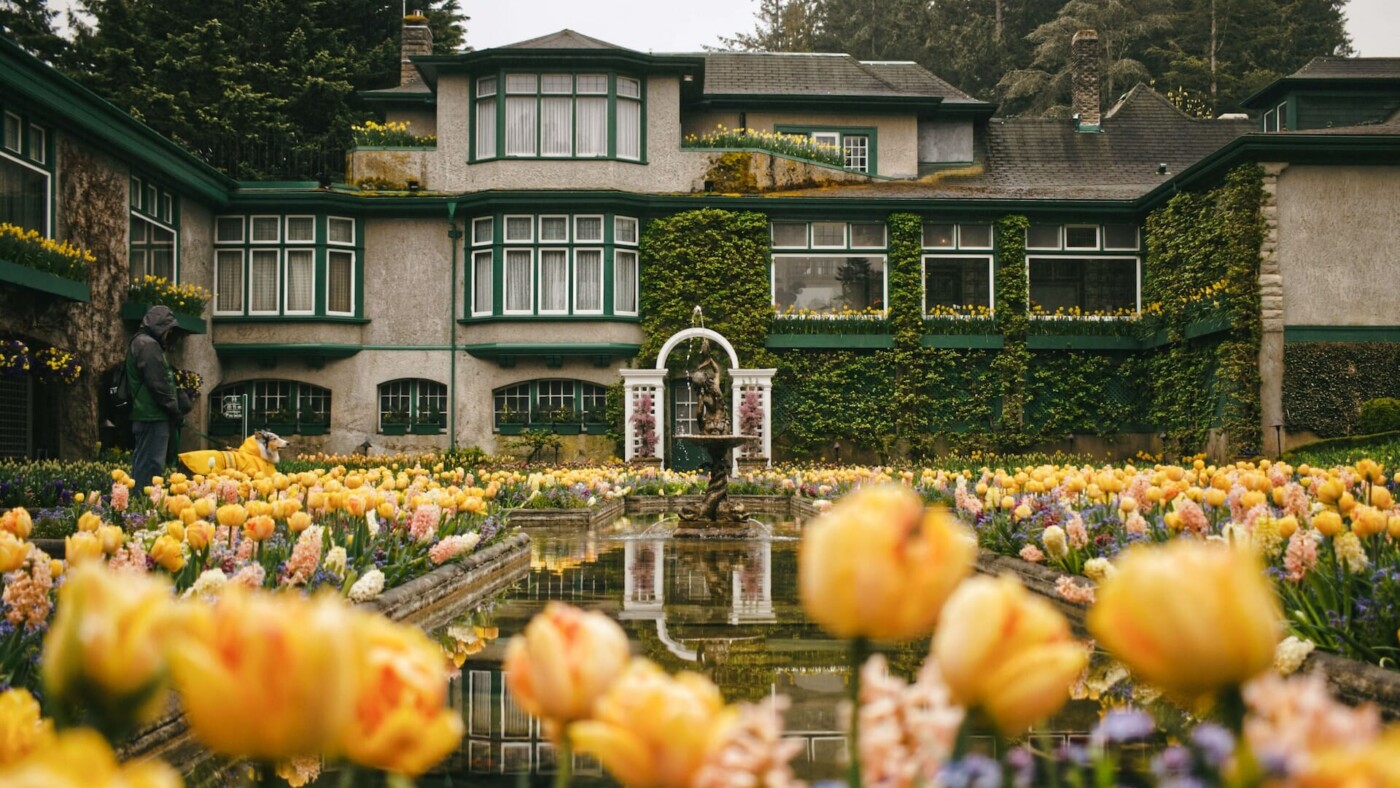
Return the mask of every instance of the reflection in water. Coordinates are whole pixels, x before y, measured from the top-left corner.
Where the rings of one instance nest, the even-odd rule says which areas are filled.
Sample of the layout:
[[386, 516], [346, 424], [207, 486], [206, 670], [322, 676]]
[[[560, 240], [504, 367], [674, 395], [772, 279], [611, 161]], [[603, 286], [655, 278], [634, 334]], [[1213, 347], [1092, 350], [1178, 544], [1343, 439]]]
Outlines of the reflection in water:
[[[454, 689], [454, 703], [462, 707], [467, 729], [461, 751], [421, 783], [505, 785], [541, 781], [554, 770], [554, 749], [536, 722], [517, 705], [505, 687], [500, 667], [506, 644], [551, 599], [605, 612], [621, 622], [635, 653], [655, 661], [669, 671], [690, 670], [709, 676], [730, 701], [753, 701], [784, 694], [792, 700], [786, 716], [786, 735], [801, 742], [794, 769], [805, 780], [840, 777], [847, 744], [837, 712], [848, 682], [845, 642], [829, 638], [803, 614], [796, 594], [797, 541], [780, 538], [798, 534], [798, 525], [776, 524], [773, 540], [709, 542], [659, 539], [625, 524], [605, 532], [532, 530], [533, 554], [530, 573], [494, 602], [487, 615], [472, 619], [470, 632], [481, 645], [467, 660]], [[1044, 744], [1077, 740], [1098, 720], [1099, 703], [1088, 699], [1071, 703], [1050, 728], [1056, 730]], [[926, 642], [884, 649], [893, 672], [907, 679], [913, 676], [928, 651]], [[574, 770], [577, 785], [610, 784], [596, 760], [578, 755]], [[501, 637], [497, 641], [479, 637], [477, 627]], [[1080, 696], [1107, 694], [1102, 683]], [[459, 620], [456, 634], [467, 634]]]

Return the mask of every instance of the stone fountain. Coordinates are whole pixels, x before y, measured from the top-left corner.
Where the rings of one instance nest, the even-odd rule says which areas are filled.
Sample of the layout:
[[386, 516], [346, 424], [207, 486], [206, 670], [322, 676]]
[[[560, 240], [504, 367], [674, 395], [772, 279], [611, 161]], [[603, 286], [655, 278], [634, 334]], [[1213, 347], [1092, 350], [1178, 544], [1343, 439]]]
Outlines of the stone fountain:
[[733, 450], [753, 438], [733, 433], [721, 383], [722, 370], [711, 355], [709, 340], [704, 338], [701, 345], [700, 362], [689, 373], [689, 380], [696, 393], [696, 422], [700, 433], [676, 436], [704, 448], [708, 456], [709, 480], [701, 503], [684, 507], [679, 514], [680, 524], [673, 534], [673, 538], [749, 538], [755, 535], [757, 522], [747, 516], [742, 504], [729, 500], [727, 487], [733, 460]]

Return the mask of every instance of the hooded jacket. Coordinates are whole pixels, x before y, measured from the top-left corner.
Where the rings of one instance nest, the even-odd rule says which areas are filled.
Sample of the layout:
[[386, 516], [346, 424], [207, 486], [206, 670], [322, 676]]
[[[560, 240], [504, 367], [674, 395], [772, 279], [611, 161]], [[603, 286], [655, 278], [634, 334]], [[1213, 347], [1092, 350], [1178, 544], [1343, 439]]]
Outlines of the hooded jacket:
[[175, 387], [173, 372], [165, 358], [164, 343], [170, 332], [178, 326], [175, 315], [169, 307], [158, 305], [150, 308], [144, 317], [140, 327], [131, 341], [126, 363], [129, 390], [132, 395], [131, 421], [150, 421], [181, 420], [184, 415]]

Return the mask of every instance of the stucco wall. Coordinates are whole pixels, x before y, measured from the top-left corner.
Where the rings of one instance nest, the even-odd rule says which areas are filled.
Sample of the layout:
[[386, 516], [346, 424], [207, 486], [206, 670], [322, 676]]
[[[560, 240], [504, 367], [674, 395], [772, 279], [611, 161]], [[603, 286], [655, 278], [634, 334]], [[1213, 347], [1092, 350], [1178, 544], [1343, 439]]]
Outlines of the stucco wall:
[[409, 129], [412, 133], [420, 136], [435, 135], [437, 126], [436, 107], [428, 105], [420, 107], [410, 108], [397, 107], [386, 111], [385, 116], [386, 122], [405, 122], [409, 124]]
[[1283, 313], [1285, 325], [1400, 326], [1400, 223], [1400, 167], [1328, 166], [1291, 166], [1282, 172], [1278, 181], [1278, 255], [1283, 288]]
[[[208, 208], [190, 199], [182, 198], [180, 204], [179, 275], [181, 282], [195, 284], [212, 291], [214, 281], [212, 267], [212, 213]], [[185, 335], [169, 355], [172, 366], [193, 370], [201, 375], [204, 385], [200, 396], [193, 401], [194, 408], [189, 417], [189, 423], [202, 430], [200, 426], [206, 422], [207, 394], [214, 388], [221, 376], [219, 361], [214, 352], [211, 334]], [[183, 449], [203, 445], [187, 430], [182, 435]], [[202, 316], [208, 324], [213, 305], [208, 303]]]

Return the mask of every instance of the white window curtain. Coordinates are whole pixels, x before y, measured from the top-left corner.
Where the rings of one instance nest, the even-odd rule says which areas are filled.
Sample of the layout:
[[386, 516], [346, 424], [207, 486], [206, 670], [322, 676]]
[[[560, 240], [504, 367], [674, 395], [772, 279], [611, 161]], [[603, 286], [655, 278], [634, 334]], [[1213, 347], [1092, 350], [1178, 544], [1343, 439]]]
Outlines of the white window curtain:
[[230, 313], [242, 313], [244, 306], [244, 281], [243, 256], [241, 251], [218, 251], [216, 255], [216, 311]]
[[528, 97], [506, 97], [506, 156], [536, 156], [538, 103], [534, 96]]
[[618, 158], [635, 159], [641, 159], [641, 105], [638, 101], [619, 99], [617, 103], [617, 154]]
[[598, 250], [577, 250], [575, 254], [576, 291], [575, 300], [577, 312], [600, 312], [602, 308], [602, 252]]
[[568, 305], [568, 268], [567, 253], [563, 250], [541, 250], [540, 255], [540, 312], [567, 313]]
[[476, 155], [477, 159], [493, 158], [497, 156], [497, 137], [496, 132], [497, 98], [493, 95], [488, 97], [476, 99]]
[[259, 313], [274, 313], [278, 311], [278, 285], [279, 269], [278, 252], [271, 250], [255, 250], [252, 254], [252, 261], [250, 267], [250, 312]]
[[579, 97], [577, 101], [576, 155], [580, 157], [599, 157], [607, 155], [607, 99], [603, 97]]
[[506, 250], [504, 278], [505, 290], [505, 312], [527, 313], [532, 311], [533, 302], [532, 293], [532, 255], [530, 250]]
[[314, 301], [315, 279], [314, 253], [310, 250], [289, 250], [287, 254], [286, 269], [286, 312], [313, 312], [315, 307]]
[[474, 258], [473, 305], [473, 314], [490, 314], [493, 309], [493, 260], [491, 252], [482, 252], [476, 254]]
[[638, 255], [634, 252], [617, 251], [615, 255], [614, 268], [615, 279], [614, 288], [614, 312], [619, 313], [634, 314], [638, 312], [637, 295], [638, 267]]
[[572, 127], [573, 99], [569, 97], [546, 97], [541, 100], [542, 117], [541, 154], [545, 156], [568, 156], [572, 154], [571, 140], [573, 133]]
[[352, 253], [332, 251], [327, 253], [328, 290], [327, 311], [333, 313], [349, 314], [354, 311], [353, 300], [353, 279], [354, 257]]

